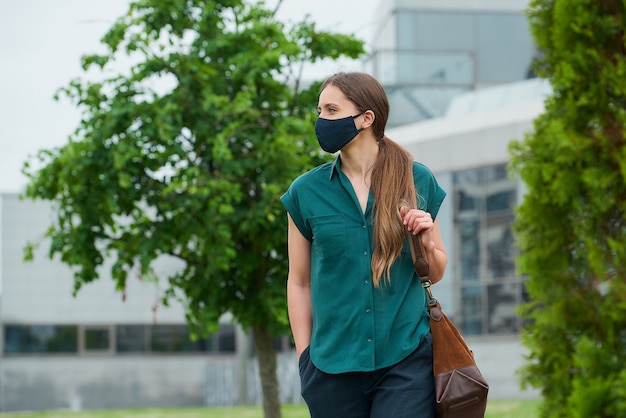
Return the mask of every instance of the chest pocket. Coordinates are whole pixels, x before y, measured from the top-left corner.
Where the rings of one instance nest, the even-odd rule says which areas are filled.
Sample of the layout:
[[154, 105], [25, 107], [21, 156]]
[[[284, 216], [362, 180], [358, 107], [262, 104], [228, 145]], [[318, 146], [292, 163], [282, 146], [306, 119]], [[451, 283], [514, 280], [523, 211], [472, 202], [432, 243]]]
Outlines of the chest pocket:
[[347, 231], [344, 219], [340, 216], [332, 215], [315, 217], [310, 219], [313, 235], [312, 244], [312, 248], [321, 259], [326, 261], [342, 259], [347, 257]]

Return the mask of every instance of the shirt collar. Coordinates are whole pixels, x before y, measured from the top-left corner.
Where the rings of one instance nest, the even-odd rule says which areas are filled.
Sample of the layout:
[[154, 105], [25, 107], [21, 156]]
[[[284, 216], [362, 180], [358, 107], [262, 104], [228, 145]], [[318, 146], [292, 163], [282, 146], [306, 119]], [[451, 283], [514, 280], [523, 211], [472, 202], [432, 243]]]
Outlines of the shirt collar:
[[336, 171], [337, 175], [338, 175], [341, 168], [340, 157], [341, 156], [337, 156], [337, 157], [331, 166], [331, 172], [330, 170], [329, 180], [332, 180], [333, 176], [335, 173]]

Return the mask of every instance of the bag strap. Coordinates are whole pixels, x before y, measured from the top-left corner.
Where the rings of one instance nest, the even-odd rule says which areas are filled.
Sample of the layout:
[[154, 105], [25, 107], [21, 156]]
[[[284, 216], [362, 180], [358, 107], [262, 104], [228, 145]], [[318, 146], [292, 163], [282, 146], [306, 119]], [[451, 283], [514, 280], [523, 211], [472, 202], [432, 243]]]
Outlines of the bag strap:
[[420, 232], [417, 236], [407, 231], [411, 251], [414, 269], [419, 278], [422, 283], [430, 282], [429, 273], [429, 265], [427, 260], [425, 257], [425, 252], [422, 241]]
[[429, 277], [429, 264], [425, 256], [426, 253], [423, 246], [421, 233], [415, 235], [408, 231], [407, 234], [411, 251], [414, 269], [420, 280], [428, 296], [428, 307], [430, 312], [431, 318], [436, 321], [440, 320], [442, 316], [442, 310], [437, 300], [433, 295], [431, 289], [432, 283]]

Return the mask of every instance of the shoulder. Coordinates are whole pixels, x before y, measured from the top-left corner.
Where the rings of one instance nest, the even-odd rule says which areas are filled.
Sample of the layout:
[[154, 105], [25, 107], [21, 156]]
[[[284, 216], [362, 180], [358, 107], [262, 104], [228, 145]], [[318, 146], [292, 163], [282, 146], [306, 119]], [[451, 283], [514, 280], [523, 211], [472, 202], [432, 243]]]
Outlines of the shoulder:
[[302, 174], [295, 179], [292, 183], [292, 187], [305, 187], [310, 185], [314, 185], [320, 181], [328, 180], [333, 168], [333, 164], [329, 162], [320, 165]]
[[430, 169], [425, 165], [419, 162], [415, 161], [413, 163], [413, 174], [416, 179], [417, 179], [421, 177], [434, 177], [434, 175]]
[[421, 163], [413, 161], [413, 172], [414, 182], [420, 194], [432, 192], [439, 187], [435, 176], [429, 168], [425, 165]]
[[418, 162], [413, 162], [413, 168], [414, 182], [418, 196], [418, 207], [428, 211], [435, 218], [438, 212], [440, 206], [446, 196], [446, 192], [440, 186], [435, 176], [429, 168], [423, 164]]

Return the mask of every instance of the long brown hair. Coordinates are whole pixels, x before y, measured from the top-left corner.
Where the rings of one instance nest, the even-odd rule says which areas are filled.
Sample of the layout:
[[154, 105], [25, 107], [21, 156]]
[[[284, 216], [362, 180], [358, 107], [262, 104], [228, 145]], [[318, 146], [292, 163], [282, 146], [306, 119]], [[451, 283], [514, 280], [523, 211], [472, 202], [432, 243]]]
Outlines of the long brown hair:
[[378, 286], [383, 277], [390, 281], [390, 268], [400, 255], [406, 239], [406, 231], [399, 214], [400, 205], [415, 209], [417, 193], [413, 181], [413, 158], [407, 150], [384, 135], [389, 113], [389, 101], [382, 85], [369, 74], [357, 72], [341, 73], [330, 77], [321, 85], [321, 90], [331, 84], [341, 90], [348, 100], [354, 103], [361, 112], [370, 110], [376, 115], [372, 127], [379, 144], [379, 153], [372, 169], [371, 180], [371, 191], [374, 198], [374, 221], [373, 225], [374, 237], [374, 247], [371, 264], [374, 285]]

